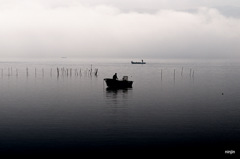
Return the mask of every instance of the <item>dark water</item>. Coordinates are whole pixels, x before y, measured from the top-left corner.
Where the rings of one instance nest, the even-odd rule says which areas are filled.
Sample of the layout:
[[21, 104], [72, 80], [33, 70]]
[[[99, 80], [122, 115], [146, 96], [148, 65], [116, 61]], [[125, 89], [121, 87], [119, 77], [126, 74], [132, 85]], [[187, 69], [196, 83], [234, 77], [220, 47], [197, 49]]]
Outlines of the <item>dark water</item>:
[[[210, 154], [226, 156], [225, 150], [234, 150], [236, 154], [240, 153], [240, 86], [239, 82], [240, 76], [240, 64], [236, 61], [168, 61], [150, 62], [145, 65], [131, 65], [128, 61], [104, 62], [59, 59], [61, 60], [33, 61], [1, 61], [0, 66], [0, 152], [5, 153], [58, 153], [109, 152], [130, 152], [140, 154], [142, 152], [159, 154], [157, 155], [176, 153], [187, 154], [191, 153], [200, 154]], [[129, 80], [134, 80], [133, 88], [124, 90], [107, 90], [103, 79], [111, 76], [117, 71], [119, 79], [125, 75], [129, 76]], [[61, 72], [57, 76], [57, 68], [69, 69], [68, 75]], [[93, 72], [98, 67], [98, 76], [90, 75], [91, 63]], [[70, 76], [70, 68], [72, 68], [72, 72]], [[74, 72], [76, 68], [78, 72]]]

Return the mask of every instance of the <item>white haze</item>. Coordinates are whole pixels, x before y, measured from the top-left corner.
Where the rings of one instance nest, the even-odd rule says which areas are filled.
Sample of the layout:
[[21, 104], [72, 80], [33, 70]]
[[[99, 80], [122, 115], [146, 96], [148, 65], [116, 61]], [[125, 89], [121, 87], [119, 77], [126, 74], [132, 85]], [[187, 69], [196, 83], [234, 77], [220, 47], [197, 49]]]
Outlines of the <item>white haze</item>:
[[20, 2], [16, 1], [9, 3], [5, 1], [0, 1], [0, 58], [24, 57], [39, 58], [41, 57], [46, 58], [61, 57], [63, 56], [77, 58], [104, 58], [108, 57], [113, 58], [240, 58], [240, 18], [223, 15], [219, 10], [209, 7], [198, 7], [190, 12], [182, 10], [161, 8], [150, 12], [145, 11], [141, 12], [129, 9], [125, 11], [120, 7], [106, 3], [93, 5], [70, 0], [70, 4], [63, 0], [50, 5], [45, 1], [29, 1], [25, 0]]

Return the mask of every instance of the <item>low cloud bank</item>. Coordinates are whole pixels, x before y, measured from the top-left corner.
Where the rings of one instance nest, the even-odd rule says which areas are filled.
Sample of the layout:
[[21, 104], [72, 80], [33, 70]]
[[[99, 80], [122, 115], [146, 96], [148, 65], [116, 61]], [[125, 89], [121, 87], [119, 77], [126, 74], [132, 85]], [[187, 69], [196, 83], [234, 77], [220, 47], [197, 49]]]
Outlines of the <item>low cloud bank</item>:
[[222, 15], [217, 9], [202, 7], [193, 12], [170, 10], [159, 10], [153, 13], [129, 11], [130, 12], [124, 12], [116, 7], [104, 5], [91, 6], [78, 3], [74, 3], [71, 5], [60, 5], [53, 7], [46, 6], [38, 3], [21, 3], [14, 5], [4, 5], [0, 7], [0, 58], [9, 57], [59, 57], [63, 56], [85, 58], [91, 57], [99, 58], [97, 57], [126, 58], [239, 58], [240, 52], [240, 19]]

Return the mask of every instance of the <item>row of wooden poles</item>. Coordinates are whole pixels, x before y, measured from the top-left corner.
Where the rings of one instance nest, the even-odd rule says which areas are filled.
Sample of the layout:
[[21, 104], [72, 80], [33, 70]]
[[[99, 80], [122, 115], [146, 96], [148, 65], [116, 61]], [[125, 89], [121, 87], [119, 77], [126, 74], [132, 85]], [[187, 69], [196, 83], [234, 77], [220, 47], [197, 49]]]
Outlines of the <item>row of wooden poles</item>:
[[[195, 71], [191, 68], [190, 69], [189, 74], [190, 78], [194, 78]], [[176, 70], [175, 68], [173, 74], [174, 79], [175, 81], [176, 74]], [[184, 70], [184, 69], [182, 66], [181, 72], [181, 76], [183, 76]], [[163, 77], [163, 71], [161, 68], [161, 81]]]
[[[94, 75], [97, 76], [98, 74], [98, 69], [96, 68], [93, 70], [91, 65], [91, 69], [87, 69], [83, 70], [80, 68], [64, 68], [66, 67], [59, 68], [59, 67], [52, 69], [54, 68], [50, 68], [49, 73], [50, 76], [56, 75], [58, 77], [63, 76], [61, 77], [67, 76], [65, 77], [80, 76], [85, 75], [90, 76]], [[10, 76], [14, 76], [12, 75], [19, 76], [19, 72], [21, 72], [17, 68], [13, 70], [13, 68], [12, 67], [7, 69], [7, 75]], [[25, 72], [25, 73], [27, 77], [30, 76], [30, 70], [27, 66]], [[35, 68], [34, 76], [37, 77], [39, 74], [39, 69]], [[44, 76], [45, 74], [45, 70], [43, 67], [41, 70], [40, 68], [41, 74], [41, 76]], [[1, 71], [1, 75], [3, 78], [4, 74], [4, 70], [2, 67]], [[15, 74], [14, 72], [15, 70]]]
[[[51, 68], [49, 72], [50, 76], [52, 77], [54, 73], [54, 70], [57, 71], [55, 72], [57, 77], [61, 76], [65, 77], [64, 76], [70, 77], [75, 76], [80, 76], [85, 75], [90, 76], [94, 75], [97, 76], [98, 74], [98, 70], [96, 67], [93, 72], [92, 66], [91, 65], [91, 69], [87, 69], [83, 70], [80, 68], [68, 68], [62, 67], [60, 68], [58, 67], [54, 69]], [[14, 75], [12, 67], [10, 68], [8, 68], [8, 72], [7, 74], [8, 76], [12, 76]], [[190, 68], [190, 70], [189, 74], [190, 78], [194, 78], [195, 71], [194, 70]], [[35, 71], [34, 74], [36, 78], [38, 75], [39, 69], [35, 68]], [[30, 75], [28, 66], [27, 68], [26, 66], [26, 76], [28, 76]], [[45, 73], [45, 69], [43, 68], [39, 70], [41, 70], [41, 74], [43, 77]], [[19, 75], [19, 71], [16, 67], [15, 71], [15, 75], [17, 76]], [[4, 74], [4, 70], [2, 67], [1, 71], [1, 75], [3, 78]], [[176, 69], [174, 69], [173, 76], [175, 80], [176, 74]], [[181, 72], [181, 76], [183, 76], [184, 70], [184, 69], [182, 66]], [[161, 80], [163, 77], [163, 71], [161, 68]]]

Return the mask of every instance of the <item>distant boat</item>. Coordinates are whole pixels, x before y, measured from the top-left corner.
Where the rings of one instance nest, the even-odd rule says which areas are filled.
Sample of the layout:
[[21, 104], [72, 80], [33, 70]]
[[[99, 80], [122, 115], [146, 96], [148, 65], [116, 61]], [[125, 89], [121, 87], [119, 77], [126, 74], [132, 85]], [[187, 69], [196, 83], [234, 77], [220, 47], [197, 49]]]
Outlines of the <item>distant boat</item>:
[[108, 78], [106, 78], [104, 79], [109, 89], [110, 88], [132, 88], [133, 81], [129, 81], [127, 80], [127, 76], [125, 76], [125, 79], [123, 76], [123, 80], [116, 80]]
[[145, 64], [147, 63], [142, 60], [141, 62], [137, 62], [131, 61], [131, 64]]

